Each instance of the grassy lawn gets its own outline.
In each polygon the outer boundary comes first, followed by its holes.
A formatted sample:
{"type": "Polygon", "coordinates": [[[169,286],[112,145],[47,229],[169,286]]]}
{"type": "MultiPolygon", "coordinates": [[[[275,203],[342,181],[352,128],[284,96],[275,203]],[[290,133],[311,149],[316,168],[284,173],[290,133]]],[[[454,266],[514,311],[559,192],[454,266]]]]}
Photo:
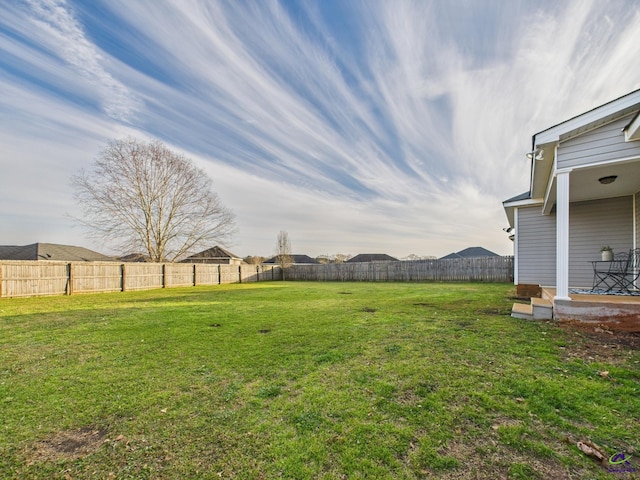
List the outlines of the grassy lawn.
{"type": "Polygon", "coordinates": [[[564,328],[545,322],[530,322],[509,318],[513,286],[500,284],[402,284],[277,282],[81,296],[0,300],[0,478],[121,479],[133,478],[348,479],[486,478],[541,479],[632,478],[640,472],[640,370],[640,337],[564,328]],[[607,455],[629,454],[635,473],[610,473],[611,464],[599,465],[575,446],[582,439],[599,444],[607,455]]]}

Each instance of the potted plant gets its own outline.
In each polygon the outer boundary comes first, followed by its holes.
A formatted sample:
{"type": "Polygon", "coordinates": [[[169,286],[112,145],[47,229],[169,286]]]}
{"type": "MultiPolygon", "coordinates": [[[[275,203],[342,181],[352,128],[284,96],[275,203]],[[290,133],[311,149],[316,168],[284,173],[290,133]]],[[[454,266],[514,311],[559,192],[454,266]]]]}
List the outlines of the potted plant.
{"type": "Polygon", "coordinates": [[[603,246],[601,249],[602,261],[612,261],[613,259],[613,249],[609,246],[603,246]]]}

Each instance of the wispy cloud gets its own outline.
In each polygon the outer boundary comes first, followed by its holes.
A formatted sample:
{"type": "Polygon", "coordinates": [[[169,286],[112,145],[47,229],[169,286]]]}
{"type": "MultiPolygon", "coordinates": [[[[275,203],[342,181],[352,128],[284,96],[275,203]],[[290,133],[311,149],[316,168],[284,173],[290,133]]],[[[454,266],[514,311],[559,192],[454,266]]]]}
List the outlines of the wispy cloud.
{"type": "Polygon", "coordinates": [[[78,21],[70,5],[64,0],[28,0],[30,11],[29,22],[22,23],[23,27],[30,30],[21,32],[37,42],[37,46],[70,65],[72,69],[87,81],[95,91],[106,114],[113,119],[127,122],[140,106],[135,96],[122,82],[114,78],[109,71],[108,60],[91,41],[87,36],[82,26],[78,21]]]}
{"type": "MultiPolygon", "coordinates": [[[[218,188],[237,213],[242,233],[237,243],[255,254],[282,228],[287,228],[302,250],[314,253],[380,248],[394,254],[442,254],[477,243],[505,254],[511,246],[501,230],[505,219],[499,201],[527,189],[528,165],[524,157],[533,133],[640,87],[640,63],[631,61],[640,43],[640,7],[634,1],[602,2],[592,0],[517,2],[333,1],[312,2],[177,0],[115,0],[91,3],[56,0],[30,0],[26,5],[0,5],[0,36],[5,54],[0,61],[0,77],[13,99],[0,99],[0,112],[18,136],[32,135],[43,149],[52,144],[62,159],[66,147],[76,152],[63,170],[71,170],[93,157],[105,139],[127,131],[157,137],[193,156],[210,170],[218,188]],[[57,140],[59,131],[76,132],[71,148],[57,140]]],[[[25,147],[23,157],[35,160],[36,149],[25,147]]],[[[19,157],[19,148],[9,147],[19,157]]]]}

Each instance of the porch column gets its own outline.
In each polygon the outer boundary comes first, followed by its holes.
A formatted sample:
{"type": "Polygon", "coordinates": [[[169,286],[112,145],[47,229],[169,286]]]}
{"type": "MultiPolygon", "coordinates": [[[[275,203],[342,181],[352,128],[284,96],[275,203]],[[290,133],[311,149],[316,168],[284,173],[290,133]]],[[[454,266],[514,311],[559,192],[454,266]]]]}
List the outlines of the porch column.
{"type": "Polygon", "coordinates": [[[569,198],[569,181],[570,171],[557,173],[556,194],[556,294],[555,299],[564,300],[570,300],[569,293],[569,198]]]}

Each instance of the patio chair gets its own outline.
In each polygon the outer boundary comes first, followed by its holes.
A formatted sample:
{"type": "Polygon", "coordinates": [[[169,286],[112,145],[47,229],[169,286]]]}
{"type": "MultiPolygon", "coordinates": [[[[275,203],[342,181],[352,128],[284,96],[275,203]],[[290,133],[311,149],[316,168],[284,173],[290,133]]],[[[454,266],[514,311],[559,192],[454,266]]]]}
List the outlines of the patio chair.
{"type": "Polygon", "coordinates": [[[640,286],[640,248],[630,250],[626,267],[626,270],[621,280],[623,290],[630,293],[635,290],[637,291],[640,286]]]}
{"type": "Polygon", "coordinates": [[[629,253],[623,252],[615,255],[613,261],[592,261],[594,273],[592,290],[602,290],[606,293],[614,291],[626,291],[628,283],[627,278],[628,265],[631,257],[629,253]]]}

